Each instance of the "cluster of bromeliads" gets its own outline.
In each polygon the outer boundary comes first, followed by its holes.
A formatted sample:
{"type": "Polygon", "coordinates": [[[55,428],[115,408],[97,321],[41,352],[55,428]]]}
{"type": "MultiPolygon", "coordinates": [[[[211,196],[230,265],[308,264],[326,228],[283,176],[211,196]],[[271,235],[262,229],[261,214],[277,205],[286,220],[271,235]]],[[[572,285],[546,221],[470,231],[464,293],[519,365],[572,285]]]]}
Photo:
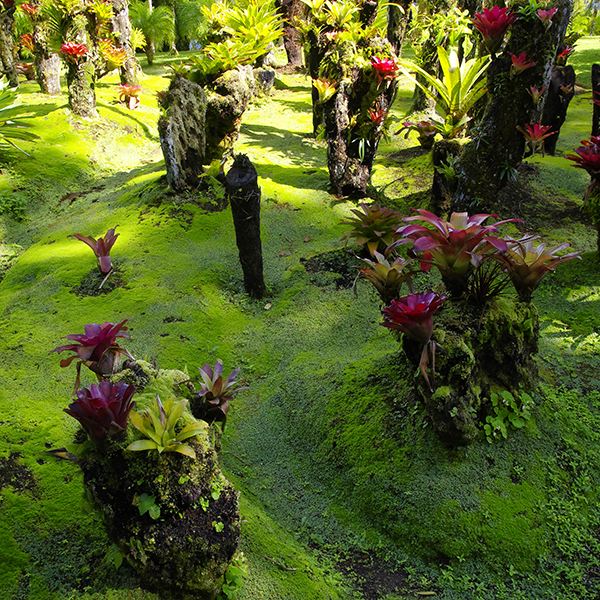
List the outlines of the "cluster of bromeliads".
{"type": "Polygon", "coordinates": [[[214,368],[207,364],[199,369],[201,378],[200,389],[194,393],[195,416],[203,422],[187,417],[188,424],[181,428],[177,427],[189,400],[171,398],[163,405],[157,393],[153,406],[147,407],[138,412],[131,412],[136,403],[131,399],[137,388],[120,380],[114,383],[109,380],[124,367],[130,370],[135,364],[135,360],[127,350],[118,344],[117,338],[129,338],[125,320],[120,323],[87,324],[84,329],[85,333],[64,336],[73,343],[57,347],[52,352],[71,351],[73,355],[60,361],[61,367],[66,367],[77,359],[77,373],[74,390],[76,398],[65,412],[79,421],[91,440],[102,450],[110,441],[119,443],[125,441],[129,419],[140,434],[126,449],[134,451],[151,450],[161,452],[176,452],[195,458],[193,450],[183,441],[206,429],[206,424],[221,422],[224,428],[232,395],[248,387],[241,387],[236,380],[239,368],[224,377],[222,360],[217,360],[214,368]],[[100,383],[79,389],[81,365],[88,367],[97,377],[100,383]]]}
{"type": "Polygon", "coordinates": [[[544,276],[558,264],[580,256],[580,252],[557,255],[570,244],[565,243],[549,248],[544,242],[534,245],[539,236],[527,234],[519,239],[498,236],[498,225],[509,222],[522,222],[516,218],[485,225],[485,221],[497,215],[481,214],[470,216],[466,213],[455,213],[446,221],[423,209],[418,209],[418,215],[403,217],[396,211],[376,205],[361,204],[361,210],[352,210],[355,216],[343,222],[354,227],[345,234],[345,241],[354,238],[372,256],[361,258],[368,265],[360,269],[361,274],[374,285],[382,300],[384,321],[381,325],[399,331],[423,346],[420,364],[420,370],[433,394],[436,343],[433,339],[433,316],[446,300],[483,308],[512,282],[520,301],[528,303],[544,276]],[[432,266],[438,269],[446,289],[445,293],[428,292],[413,293],[412,277],[418,273],[429,271],[432,266]],[[431,353],[433,361],[431,383],[427,371],[428,357],[431,353]],[[407,247],[406,256],[399,256],[397,252],[400,247],[407,247]],[[400,295],[405,282],[410,294],[400,295]],[[418,221],[433,226],[428,228],[418,221]]]}

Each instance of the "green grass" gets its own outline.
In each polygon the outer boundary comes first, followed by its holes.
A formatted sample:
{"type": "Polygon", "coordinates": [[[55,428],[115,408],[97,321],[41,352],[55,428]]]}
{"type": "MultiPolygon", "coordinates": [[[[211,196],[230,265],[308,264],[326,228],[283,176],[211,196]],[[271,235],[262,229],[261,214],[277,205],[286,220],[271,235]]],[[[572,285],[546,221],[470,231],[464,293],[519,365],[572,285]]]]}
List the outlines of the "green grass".
{"type": "MultiPolygon", "coordinates": [[[[523,207],[524,217],[553,244],[566,240],[585,252],[582,260],[567,263],[547,277],[534,298],[540,312],[540,370],[543,380],[528,427],[492,445],[483,438],[467,448],[449,451],[439,443],[421,408],[411,401],[412,374],[394,338],[381,326],[377,298],[366,282],[358,282],[357,293],[335,287],[333,276],[308,274],[300,260],[340,247],[344,219],[357,204],[329,196],[325,147],[311,138],[310,82],[302,75],[284,75],[276,93],[253,104],[245,114],[236,151],[247,153],[258,169],[262,191],[262,240],[268,295],[262,302],[245,296],[230,211],[208,213],[198,206],[199,196],[176,197],[165,188],[163,163],[156,132],[157,108],[153,93],[168,86],[164,68],[173,58],[159,54],[153,71],[143,79],[142,107],[132,113],[116,102],[116,79],[102,81],[98,89],[100,121],[75,121],[66,110],[66,95],[54,101],[39,94],[33,84],[23,86],[23,102],[35,106],[34,130],[42,139],[27,146],[31,159],[5,154],[0,180],[0,194],[24,202],[23,219],[0,215],[0,255],[12,264],[0,285],[0,369],[0,459],[14,458],[28,487],[9,482],[0,495],[0,597],[10,600],[118,600],[159,599],[144,592],[126,566],[116,571],[105,558],[109,545],[100,520],[83,502],[81,477],[75,465],[44,453],[70,442],[77,428],[62,409],[69,404],[74,368],[61,369],[56,354],[48,354],[66,334],[82,332],[85,323],[128,319],[132,340],[125,345],[135,356],[158,361],[163,368],[195,369],[220,357],[228,370],[239,365],[250,389],[237,396],[228,419],[221,458],[226,474],[242,493],[243,551],[249,564],[243,599],[370,598],[365,589],[375,580],[383,599],[414,597],[415,592],[435,591],[439,598],[467,600],[531,598],[576,599],[592,597],[599,587],[598,508],[600,481],[599,311],[600,283],[594,232],[578,213],[587,179],[562,156],[589,135],[590,105],[579,96],[574,99],[554,157],[529,159],[540,171],[528,181],[539,204],[523,207]],[[101,235],[115,225],[120,236],[112,253],[126,284],[98,297],[79,297],[71,291],[96,267],[94,255],[73,234],[101,235]],[[370,562],[370,572],[344,573],[338,565],[370,562]]],[[[432,171],[428,156],[415,151],[416,140],[394,137],[381,145],[372,181],[375,190],[401,211],[426,204],[432,171]]],[[[398,130],[410,103],[410,89],[403,86],[392,115],[398,130]]],[[[583,39],[573,60],[580,76],[596,40],[583,39]]]]}

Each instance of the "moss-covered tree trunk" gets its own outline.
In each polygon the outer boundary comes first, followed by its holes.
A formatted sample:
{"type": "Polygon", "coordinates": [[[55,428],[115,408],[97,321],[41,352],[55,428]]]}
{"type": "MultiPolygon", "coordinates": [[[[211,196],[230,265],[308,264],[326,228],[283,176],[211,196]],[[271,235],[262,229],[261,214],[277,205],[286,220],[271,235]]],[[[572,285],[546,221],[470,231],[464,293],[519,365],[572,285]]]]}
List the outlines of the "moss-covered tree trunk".
{"type": "Polygon", "coordinates": [[[599,102],[593,105],[592,129],[591,136],[600,136],[600,64],[592,64],[592,82],[593,98],[599,102]]]}
{"type": "Polygon", "coordinates": [[[387,7],[387,38],[398,57],[402,57],[402,47],[409,19],[410,8],[411,4],[410,0],[400,0],[391,4],[387,7]]]}
{"type": "Polygon", "coordinates": [[[37,23],[34,27],[34,61],[36,76],[36,80],[42,92],[51,96],[55,96],[61,94],[60,75],[61,62],[59,54],[50,51],[48,46],[44,30],[37,23]]]}
{"type": "MultiPolygon", "coordinates": [[[[310,77],[314,80],[319,79],[319,71],[321,63],[328,50],[331,48],[331,43],[325,35],[327,31],[323,30],[318,34],[311,30],[308,34],[308,41],[306,55],[306,62],[310,77]]],[[[323,121],[323,108],[319,100],[319,93],[315,86],[312,86],[311,92],[313,113],[313,133],[316,136],[323,121]]]]}
{"type": "Polygon", "coordinates": [[[283,40],[284,46],[288,60],[288,65],[293,66],[302,66],[302,45],[300,39],[300,34],[293,24],[295,18],[299,18],[306,15],[307,7],[302,0],[278,0],[276,4],[278,11],[284,19],[283,36],[283,40]]]}
{"type": "MultiPolygon", "coordinates": [[[[366,193],[366,189],[382,132],[384,118],[392,104],[395,95],[396,81],[379,80],[372,67],[362,68],[358,67],[352,57],[352,45],[339,48],[340,55],[339,72],[336,78],[339,83],[337,93],[323,105],[326,141],[328,145],[327,156],[332,194],[341,197],[346,196],[363,197],[366,193]],[[374,112],[379,112],[381,120],[377,122],[372,116],[374,112]],[[348,65],[354,65],[350,72],[344,72],[348,65]]],[[[373,41],[372,54],[381,53],[383,40],[373,41]]],[[[387,40],[384,45],[391,51],[387,40]]]]}
{"type": "Polygon", "coordinates": [[[119,69],[121,84],[138,85],[142,71],[139,62],[135,56],[135,52],[131,45],[131,24],[129,18],[128,8],[129,4],[129,0],[112,0],[113,11],[114,15],[111,21],[111,30],[115,34],[114,41],[115,47],[122,48],[127,52],[127,58],[125,62],[119,69]]]}
{"type": "Polygon", "coordinates": [[[19,87],[18,76],[15,65],[14,46],[12,35],[12,30],[14,22],[14,14],[16,9],[13,5],[12,7],[6,8],[0,12],[0,58],[2,65],[2,72],[7,78],[11,87],[19,87]]]}
{"type": "Polygon", "coordinates": [[[568,107],[570,102],[574,96],[575,78],[575,72],[572,66],[568,65],[566,66],[555,66],[552,70],[550,82],[545,101],[541,121],[542,125],[548,125],[552,127],[551,131],[555,133],[543,141],[546,154],[554,155],[561,128],[566,119],[568,107]]]}
{"type": "Polygon", "coordinates": [[[75,115],[84,118],[97,118],[98,114],[96,108],[94,65],[87,55],[77,60],[69,60],[67,67],[67,81],[68,89],[69,107],[75,115]]]}
{"type": "MultiPolygon", "coordinates": [[[[491,302],[483,311],[460,302],[447,302],[435,316],[433,339],[437,346],[435,358],[435,388],[432,393],[421,374],[415,376],[415,393],[423,403],[440,439],[452,446],[470,444],[482,433],[478,423],[485,422],[492,409],[489,395],[506,390],[518,395],[524,391],[531,394],[537,384],[537,366],[534,359],[538,349],[539,328],[537,308],[532,304],[509,298],[500,298],[491,302]]],[[[405,353],[417,372],[423,346],[403,335],[402,343],[405,353]]],[[[429,370],[433,366],[430,357],[429,370]]]]}
{"type": "Polygon", "coordinates": [[[473,140],[463,150],[456,169],[458,178],[457,192],[453,204],[453,211],[493,212],[496,206],[499,192],[509,180],[505,173],[516,168],[522,159],[525,143],[524,135],[516,129],[539,121],[540,112],[528,92],[531,86],[537,87],[548,86],[556,56],[556,50],[564,36],[569,20],[572,6],[570,0],[558,0],[555,6],[559,9],[552,21],[551,27],[547,29],[535,12],[529,17],[522,17],[511,26],[511,34],[504,53],[494,58],[488,70],[487,76],[489,99],[483,119],[477,130],[472,134],[473,140]],[[534,60],[536,65],[521,72],[511,74],[511,53],[519,57],[524,52],[528,60],[534,60]]]}

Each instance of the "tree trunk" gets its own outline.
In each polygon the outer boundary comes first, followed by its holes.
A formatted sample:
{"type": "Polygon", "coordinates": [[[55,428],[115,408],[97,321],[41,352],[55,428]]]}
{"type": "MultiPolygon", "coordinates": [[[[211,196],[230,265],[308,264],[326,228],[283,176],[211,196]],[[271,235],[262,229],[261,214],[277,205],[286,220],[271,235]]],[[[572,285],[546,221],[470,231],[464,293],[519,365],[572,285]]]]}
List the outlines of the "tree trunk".
{"type": "Polygon", "coordinates": [[[14,22],[14,18],[15,6],[4,10],[0,14],[0,58],[2,65],[2,72],[7,78],[11,87],[18,87],[19,85],[17,72],[15,67],[14,46],[12,36],[12,29],[14,22]]]}
{"type": "Polygon", "coordinates": [[[86,57],[82,57],[78,62],[72,61],[68,63],[67,77],[67,81],[69,93],[69,107],[75,115],[84,118],[98,118],[96,107],[94,72],[94,67],[92,62],[86,57]]]}
{"type": "Polygon", "coordinates": [[[278,11],[285,20],[283,30],[284,34],[283,41],[288,60],[288,66],[302,66],[302,45],[300,41],[300,35],[297,29],[293,25],[293,18],[305,16],[307,7],[301,0],[279,0],[276,4],[278,11]]]}
{"type": "Polygon", "coordinates": [[[260,231],[260,207],[261,191],[258,185],[257,174],[256,170],[246,155],[237,155],[234,160],[234,164],[226,176],[225,184],[232,210],[240,261],[243,272],[245,290],[252,298],[261,299],[265,293],[265,286],[263,274],[263,264],[260,231]]]}
{"type": "Polygon", "coordinates": [[[387,11],[388,20],[387,27],[387,39],[391,44],[398,58],[402,56],[402,47],[409,19],[411,2],[408,0],[399,0],[399,1],[389,5],[387,11]]]}
{"type": "Polygon", "coordinates": [[[39,85],[42,92],[49,95],[54,96],[60,95],[61,91],[60,80],[60,76],[61,60],[58,54],[50,52],[48,47],[39,43],[37,36],[34,35],[34,60],[36,76],[36,80],[39,85]]]}
{"type": "Polygon", "coordinates": [[[507,170],[515,169],[521,162],[525,145],[524,136],[516,128],[538,122],[540,114],[539,108],[533,105],[528,91],[531,86],[539,88],[549,85],[552,69],[556,56],[556,50],[564,36],[571,12],[571,0],[557,0],[558,13],[554,17],[552,26],[547,30],[537,15],[528,19],[522,17],[512,25],[509,41],[504,52],[493,59],[487,74],[489,100],[484,117],[472,141],[464,148],[457,166],[458,185],[452,211],[494,212],[500,191],[509,180],[503,176],[507,170]],[[512,62],[509,52],[518,56],[525,51],[527,59],[535,58],[537,65],[514,75],[510,73],[512,62]],[[556,49],[549,53],[550,48],[556,49]]]}
{"type": "Polygon", "coordinates": [[[120,79],[122,84],[127,84],[131,86],[139,84],[140,77],[142,73],[141,66],[135,56],[135,52],[131,45],[131,25],[128,12],[129,0],[112,0],[113,12],[114,16],[111,20],[111,25],[112,31],[115,35],[114,43],[116,47],[125,49],[127,53],[127,58],[125,62],[119,69],[120,79]]]}
{"type": "Polygon", "coordinates": [[[364,29],[368,27],[374,22],[377,15],[379,0],[364,0],[360,8],[360,22],[364,29]]]}
{"type": "Polygon", "coordinates": [[[432,212],[443,219],[447,219],[450,209],[452,199],[456,190],[456,177],[439,169],[439,167],[452,167],[455,159],[459,156],[463,146],[459,140],[440,140],[434,144],[432,152],[432,159],[434,168],[434,172],[432,190],[432,212]]]}
{"type": "MultiPolygon", "coordinates": [[[[321,62],[329,49],[331,45],[325,36],[323,31],[318,35],[311,31],[308,34],[308,39],[309,49],[307,55],[307,65],[310,77],[313,79],[319,79],[319,69],[321,62]]],[[[313,132],[316,137],[319,128],[323,122],[323,108],[319,101],[319,95],[317,89],[313,86],[311,91],[313,112],[313,132]]]]}
{"type": "Polygon", "coordinates": [[[153,42],[149,42],[147,41],[145,52],[147,58],[147,62],[149,67],[153,66],[153,62],[155,51],[154,43],[153,42]]]}
{"type": "Polygon", "coordinates": [[[592,83],[593,97],[598,103],[593,105],[592,131],[591,136],[600,136],[600,64],[592,64],[592,83]]]}
{"type": "Polygon", "coordinates": [[[568,106],[574,95],[575,77],[575,72],[572,66],[555,66],[553,69],[549,87],[543,109],[541,124],[546,125],[550,125],[554,134],[544,140],[544,148],[546,153],[554,156],[560,130],[565,121],[567,114],[568,106]]]}

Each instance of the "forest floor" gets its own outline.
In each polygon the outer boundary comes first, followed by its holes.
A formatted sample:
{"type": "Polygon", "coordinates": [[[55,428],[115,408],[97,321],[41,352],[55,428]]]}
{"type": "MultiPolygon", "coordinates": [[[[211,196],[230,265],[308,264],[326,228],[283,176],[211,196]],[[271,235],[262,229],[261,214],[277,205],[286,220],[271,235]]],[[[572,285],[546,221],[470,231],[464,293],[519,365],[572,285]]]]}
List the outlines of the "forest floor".
{"type": "MultiPolygon", "coordinates": [[[[412,376],[395,339],[381,326],[378,298],[365,280],[352,289],[356,264],[352,248],[342,249],[343,220],[358,204],[329,195],[325,146],[311,136],[310,80],[301,74],[280,74],[273,95],[256,100],[245,114],[235,152],[247,154],[257,168],[262,193],[261,220],[267,298],[255,302],[244,293],[231,216],[218,194],[177,196],[168,190],[156,126],[159,113],[154,95],[168,86],[166,64],[186,58],[162,55],[144,77],[142,105],[132,112],[118,102],[114,75],[98,83],[99,121],[81,121],[70,116],[64,96],[49,99],[30,83],[22,85],[22,101],[32,112],[32,129],[41,139],[23,145],[31,157],[5,152],[0,173],[0,369],[0,598],[8,600],[155,600],[159,597],[142,589],[125,563],[116,570],[102,523],[82,497],[82,479],[76,465],[46,453],[71,442],[78,425],[62,411],[70,402],[74,373],[48,352],[89,323],[129,319],[130,352],[166,368],[192,371],[220,357],[228,370],[239,367],[249,389],[235,397],[220,451],[224,472],[241,492],[242,546],[249,570],[239,599],[265,600],[445,598],[466,600],[536,598],[579,600],[600,598],[600,275],[595,232],[580,208],[589,177],[564,158],[590,133],[589,70],[598,61],[598,38],[585,38],[572,59],[580,84],[553,156],[527,158],[497,207],[500,218],[521,217],[524,226],[506,225],[502,233],[536,232],[551,246],[566,241],[584,254],[547,277],[533,298],[540,314],[539,387],[528,426],[490,445],[484,436],[469,447],[449,451],[438,441],[422,408],[411,399],[412,376]],[[92,254],[73,234],[102,235],[113,226],[120,235],[111,254],[120,275],[98,295],[90,295],[88,282],[97,265],[92,254]]],[[[414,138],[393,137],[380,145],[369,194],[373,200],[406,213],[428,206],[433,166],[414,138]]],[[[404,79],[393,109],[392,132],[398,130],[410,105],[411,88],[404,79]]],[[[428,274],[417,283],[422,290],[440,285],[428,274]]]]}

